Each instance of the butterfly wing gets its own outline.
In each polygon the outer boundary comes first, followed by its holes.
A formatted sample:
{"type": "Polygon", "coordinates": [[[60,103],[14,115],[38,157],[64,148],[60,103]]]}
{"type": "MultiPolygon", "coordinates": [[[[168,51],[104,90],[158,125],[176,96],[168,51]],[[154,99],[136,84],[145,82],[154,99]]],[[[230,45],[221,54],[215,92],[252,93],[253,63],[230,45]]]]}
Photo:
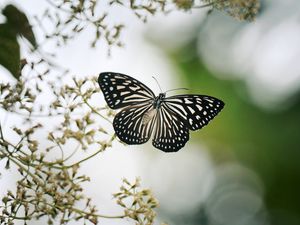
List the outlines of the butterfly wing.
{"type": "Polygon", "coordinates": [[[137,80],[129,76],[123,74],[110,72],[102,72],[98,78],[98,82],[103,93],[106,101],[109,107],[113,109],[116,109],[141,103],[151,100],[155,98],[154,94],[148,87],[137,80]]]}
{"type": "Polygon", "coordinates": [[[152,142],[153,146],[165,152],[175,152],[182,148],[189,139],[189,130],[180,116],[179,116],[171,110],[163,103],[162,103],[157,113],[157,117],[155,121],[155,132],[154,137],[152,142]]]}
{"type": "Polygon", "coordinates": [[[143,104],[138,104],[131,106],[127,107],[119,112],[115,117],[113,122],[113,126],[117,136],[122,141],[128,144],[140,144],[144,143],[148,141],[151,135],[156,115],[153,115],[150,119],[145,122],[145,116],[150,112],[152,112],[153,108],[150,104],[145,103],[143,104]]]}
{"type": "Polygon", "coordinates": [[[200,129],[207,124],[211,120],[221,111],[224,106],[224,102],[216,98],[210,96],[202,95],[177,95],[168,97],[163,100],[165,107],[166,107],[182,118],[186,125],[190,130],[195,130],[200,129]]]}

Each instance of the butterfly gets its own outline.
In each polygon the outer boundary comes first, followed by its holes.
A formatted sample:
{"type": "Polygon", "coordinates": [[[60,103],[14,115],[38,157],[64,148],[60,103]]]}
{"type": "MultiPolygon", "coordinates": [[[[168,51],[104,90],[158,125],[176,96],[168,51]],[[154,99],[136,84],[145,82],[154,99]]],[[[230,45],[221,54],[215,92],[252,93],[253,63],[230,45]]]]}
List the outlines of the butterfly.
{"type": "Polygon", "coordinates": [[[102,72],[97,79],[101,90],[108,105],[112,109],[123,109],[117,113],[113,121],[113,127],[118,138],[122,141],[128,144],[142,144],[146,142],[153,136],[152,142],[153,146],[165,152],[175,152],[181,149],[189,139],[189,130],[197,130],[202,128],[220,112],[224,106],[224,102],[214,97],[203,95],[189,94],[166,97],[166,93],[161,93],[157,96],[145,85],[134,78],[124,74],[111,72],[102,72]]]}

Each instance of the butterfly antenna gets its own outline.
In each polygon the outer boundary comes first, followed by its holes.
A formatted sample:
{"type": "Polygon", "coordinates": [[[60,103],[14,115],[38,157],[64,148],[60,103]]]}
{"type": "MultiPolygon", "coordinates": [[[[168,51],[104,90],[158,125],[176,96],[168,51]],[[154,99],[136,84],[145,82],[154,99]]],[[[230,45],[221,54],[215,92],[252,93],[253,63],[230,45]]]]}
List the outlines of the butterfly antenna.
{"type": "Polygon", "coordinates": [[[159,88],[162,94],[162,92],[163,92],[160,85],[159,84],[159,83],[155,77],[153,75],[152,77],[156,82],[157,83],[159,88]]]}
{"type": "Polygon", "coordinates": [[[172,89],[165,92],[166,93],[171,91],[180,90],[191,90],[187,88],[174,88],[176,89],[172,89]]]}

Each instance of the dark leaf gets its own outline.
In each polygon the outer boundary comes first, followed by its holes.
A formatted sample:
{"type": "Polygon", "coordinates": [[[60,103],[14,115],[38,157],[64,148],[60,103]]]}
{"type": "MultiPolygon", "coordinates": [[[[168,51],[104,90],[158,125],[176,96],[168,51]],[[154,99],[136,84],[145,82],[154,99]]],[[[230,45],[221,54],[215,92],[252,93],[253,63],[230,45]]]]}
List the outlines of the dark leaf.
{"type": "Polygon", "coordinates": [[[6,17],[6,21],[4,24],[0,24],[0,65],[4,66],[17,80],[21,73],[22,63],[20,60],[20,47],[17,41],[17,36],[21,36],[25,38],[36,48],[36,42],[35,37],[26,15],[14,6],[12,5],[8,5],[3,9],[2,14],[6,17]]]}
{"type": "Polygon", "coordinates": [[[6,24],[1,24],[0,27],[0,65],[4,66],[16,79],[18,79],[20,74],[20,48],[16,38],[16,35],[11,32],[10,27],[6,24]]]}
{"type": "Polygon", "coordinates": [[[6,18],[7,19],[6,23],[11,27],[11,31],[26,38],[33,46],[36,46],[36,42],[34,34],[32,30],[32,28],[25,14],[15,7],[16,6],[11,5],[7,5],[3,11],[3,14],[6,18]]]}

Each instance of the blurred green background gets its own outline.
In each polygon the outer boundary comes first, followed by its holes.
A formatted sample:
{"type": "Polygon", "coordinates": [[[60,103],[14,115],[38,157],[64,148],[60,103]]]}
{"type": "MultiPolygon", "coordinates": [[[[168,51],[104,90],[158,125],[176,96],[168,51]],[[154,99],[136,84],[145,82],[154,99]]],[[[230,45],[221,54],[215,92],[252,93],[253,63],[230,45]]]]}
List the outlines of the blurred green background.
{"type": "MultiPolygon", "coordinates": [[[[300,117],[299,72],[294,83],[296,87],[291,90],[285,86],[285,96],[272,95],[272,92],[264,92],[263,88],[258,85],[250,90],[248,83],[248,78],[256,75],[245,71],[244,67],[254,67],[255,63],[250,59],[244,61],[244,65],[233,69],[235,76],[230,75],[230,68],[234,63],[228,63],[228,58],[233,57],[232,45],[244,36],[247,29],[258,32],[249,32],[248,39],[261,48],[263,56],[262,39],[266,36],[272,34],[273,30],[286,27],[294,12],[293,6],[299,9],[299,3],[293,4],[265,1],[259,19],[252,24],[237,22],[221,13],[212,13],[203,21],[195,22],[192,30],[189,34],[193,37],[177,45],[163,47],[168,40],[180,36],[164,34],[169,38],[158,38],[150,35],[151,40],[164,50],[177,70],[183,85],[191,89],[191,93],[203,93],[218,97],[226,103],[225,107],[212,124],[206,127],[204,132],[192,132],[192,138],[195,142],[208,144],[210,153],[217,165],[225,165],[229,162],[236,162],[251,170],[260,178],[263,188],[262,198],[264,209],[259,209],[252,213],[251,219],[245,217],[243,210],[249,206],[250,211],[253,198],[242,194],[239,203],[237,200],[240,195],[232,197],[232,193],[238,194],[240,184],[245,188],[249,183],[243,181],[243,175],[235,179],[224,176],[221,183],[217,182],[208,199],[193,213],[186,215],[178,215],[177,224],[205,224],[252,225],[260,224],[285,225],[295,225],[300,224],[300,162],[300,117]],[[266,97],[271,104],[263,106],[266,97]],[[236,187],[231,187],[230,191],[223,192],[229,185],[236,187]],[[221,63],[210,63],[214,58],[221,63]],[[269,21],[277,15],[277,20],[269,21]],[[222,64],[227,66],[222,72],[222,64]],[[217,51],[223,51],[219,57],[217,51]],[[220,215],[210,215],[218,212],[220,215]],[[207,53],[203,49],[211,51],[207,53]],[[239,77],[239,73],[245,75],[239,77]]],[[[299,53],[300,38],[295,36],[298,45],[289,42],[289,30],[286,30],[286,40],[283,29],[281,35],[287,51],[279,51],[276,36],[268,37],[270,42],[275,40],[271,47],[275,51],[270,53],[276,58],[276,53],[285,61],[286,54],[295,51],[299,53]]],[[[298,71],[298,66],[294,64],[282,75],[282,79],[289,78],[290,71],[298,71]]],[[[264,81],[272,87],[275,79],[270,73],[268,79],[264,81]]],[[[269,65],[265,62],[264,67],[276,69],[276,62],[269,61],[269,65]]],[[[294,31],[300,29],[299,18],[295,21],[294,31]]],[[[299,54],[297,54],[286,61],[297,61],[299,54]]],[[[258,50],[253,48],[253,58],[258,50]]]]}

